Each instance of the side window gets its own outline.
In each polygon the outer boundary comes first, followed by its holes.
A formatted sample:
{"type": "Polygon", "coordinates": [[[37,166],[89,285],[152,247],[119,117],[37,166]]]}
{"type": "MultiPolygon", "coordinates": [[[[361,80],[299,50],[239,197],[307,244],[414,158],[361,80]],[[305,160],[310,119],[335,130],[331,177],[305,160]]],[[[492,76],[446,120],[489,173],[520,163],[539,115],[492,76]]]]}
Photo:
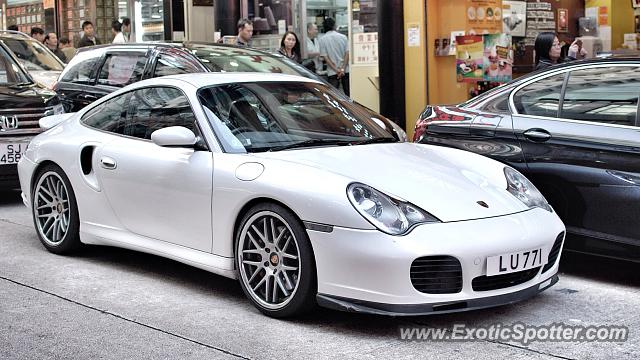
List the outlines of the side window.
{"type": "Polygon", "coordinates": [[[123,118],[126,107],[127,101],[129,97],[129,93],[128,93],[109,100],[90,110],[83,116],[81,120],[85,125],[101,130],[110,132],[119,133],[119,130],[122,125],[124,119],[123,118]]]}
{"type": "Polygon", "coordinates": [[[155,66],[154,77],[192,73],[199,72],[203,72],[200,68],[195,65],[190,63],[185,59],[165,54],[159,56],[155,66]]]}
{"type": "Polygon", "coordinates": [[[507,114],[505,115],[511,114],[508,104],[509,96],[510,92],[506,92],[493,98],[489,100],[481,106],[480,110],[495,114],[507,114]]]}
{"type": "Polygon", "coordinates": [[[545,78],[532,83],[519,90],[514,96],[514,103],[519,114],[549,117],[557,117],[560,96],[565,76],[563,73],[545,78]]]}
{"type": "Polygon", "coordinates": [[[97,51],[89,51],[77,54],[65,70],[61,80],[62,82],[66,82],[82,84],[92,84],[94,79],[91,78],[92,75],[101,57],[101,53],[97,51]]]}
{"type": "Polygon", "coordinates": [[[571,71],[565,94],[561,116],[563,118],[633,126],[635,124],[638,102],[638,97],[640,93],[640,67],[628,66],[621,66],[617,67],[601,67],[571,71]]]}
{"type": "Polygon", "coordinates": [[[154,87],[135,90],[132,94],[129,102],[126,121],[118,133],[125,135],[150,140],[152,132],[166,127],[175,126],[182,126],[192,130],[197,136],[199,133],[195,124],[196,120],[186,96],[179,90],[173,88],[163,87],[154,87]]]}
{"type": "Polygon", "coordinates": [[[106,60],[100,71],[98,78],[98,84],[121,87],[134,83],[141,80],[147,58],[141,53],[134,54],[108,54],[106,60]]]}

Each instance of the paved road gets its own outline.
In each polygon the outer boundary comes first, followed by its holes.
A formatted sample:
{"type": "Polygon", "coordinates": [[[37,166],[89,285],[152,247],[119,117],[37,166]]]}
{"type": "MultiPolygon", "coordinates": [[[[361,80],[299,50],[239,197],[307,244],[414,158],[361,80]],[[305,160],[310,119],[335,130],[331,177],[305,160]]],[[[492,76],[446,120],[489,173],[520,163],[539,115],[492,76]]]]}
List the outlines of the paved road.
{"type": "Polygon", "coordinates": [[[541,359],[597,359],[601,358],[640,359],[640,269],[636,265],[603,260],[586,256],[564,255],[560,282],[539,296],[519,304],[474,312],[426,317],[396,318],[350,314],[320,309],[305,318],[285,321],[266,318],[250,305],[236,282],[159,257],[109,247],[91,247],[72,257],[58,256],[47,252],[39,242],[34,231],[30,215],[16,192],[0,192],[0,359],[49,358],[115,358],[292,359],[356,359],[411,359],[432,357],[440,359],[478,358],[541,359]],[[399,339],[399,326],[452,327],[455,323],[476,327],[498,323],[511,324],[516,322],[539,325],[561,322],[573,325],[627,325],[630,329],[630,339],[623,343],[582,342],[535,342],[526,346],[513,342],[488,341],[464,342],[403,341],[399,339]]]}

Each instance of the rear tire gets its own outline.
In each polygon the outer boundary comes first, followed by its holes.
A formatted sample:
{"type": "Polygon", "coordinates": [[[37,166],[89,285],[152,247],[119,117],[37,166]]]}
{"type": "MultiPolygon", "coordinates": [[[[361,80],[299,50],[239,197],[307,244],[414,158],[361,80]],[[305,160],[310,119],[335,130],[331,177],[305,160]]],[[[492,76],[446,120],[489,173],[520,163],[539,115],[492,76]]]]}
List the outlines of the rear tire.
{"type": "Polygon", "coordinates": [[[301,315],[313,309],[316,305],[315,298],[317,292],[316,271],[312,248],[307,234],[299,219],[289,210],[279,205],[270,203],[261,203],[251,208],[243,216],[235,237],[236,261],[239,281],[245,294],[258,309],[266,315],[277,318],[282,318],[301,315]]]}
{"type": "Polygon", "coordinates": [[[81,247],[79,235],[79,218],[74,191],[65,173],[58,165],[48,164],[37,173],[32,193],[32,215],[39,239],[46,249],[53,253],[60,254],[69,254],[81,247]]]}

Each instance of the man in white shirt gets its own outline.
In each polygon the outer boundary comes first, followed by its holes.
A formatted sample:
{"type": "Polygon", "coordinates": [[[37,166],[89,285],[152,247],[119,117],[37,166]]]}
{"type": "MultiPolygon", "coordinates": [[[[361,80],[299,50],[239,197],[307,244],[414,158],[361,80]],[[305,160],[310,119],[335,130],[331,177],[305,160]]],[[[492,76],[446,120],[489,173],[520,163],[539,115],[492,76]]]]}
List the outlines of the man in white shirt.
{"type": "Polygon", "coordinates": [[[325,75],[326,73],[323,69],[323,64],[322,60],[320,56],[320,50],[319,39],[317,39],[318,29],[316,23],[307,23],[307,36],[306,41],[307,59],[313,61],[314,67],[315,72],[319,75],[325,75]]]}
{"type": "Polygon", "coordinates": [[[335,21],[329,17],[324,20],[323,25],[326,34],[320,38],[319,42],[320,46],[320,54],[328,65],[327,72],[330,84],[337,88],[341,86],[344,93],[348,96],[350,95],[349,86],[349,66],[348,68],[349,59],[348,40],[346,36],[335,31],[335,21]]]}

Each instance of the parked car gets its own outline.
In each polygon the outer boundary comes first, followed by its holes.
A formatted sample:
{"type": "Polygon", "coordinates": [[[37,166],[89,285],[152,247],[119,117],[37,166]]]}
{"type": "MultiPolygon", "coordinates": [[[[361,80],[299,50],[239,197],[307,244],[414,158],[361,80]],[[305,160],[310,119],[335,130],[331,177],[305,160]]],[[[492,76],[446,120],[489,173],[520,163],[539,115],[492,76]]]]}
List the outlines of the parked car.
{"type": "Polygon", "coordinates": [[[397,141],[372,120],[369,114],[331,86],[298,76],[235,73],[169,76],[137,82],[102,98],[77,113],[42,118],[41,125],[53,129],[35,137],[19,164],[24,203],[31,208],[38,237],[51,253],[68,253],[84,243],[118,246],[168,257],[227,277],[238,279],[249,300],[263,313],[277,317],[298,315],[318,304],[335,309],[378,314],[425,314],[459,311],[505,304],[531,297],[555,283],[565,227],[533,185],[514,169],[491,159],[455,149],[397,141]]]}
{"type": "Polygon", "coordinates": [[[0,41],[0,185],[0,189],[11,189],[19,187],[17,168],[17,164],[20,158],[24,153],[31,138],[42,131],[38,124],[38,120],[46,114],[63,111],[55,92],[35,83],[31,77],[9,50],[0,41]]]}
{"type": "MultiPolygon", "coordinates": [[[[60,77],[54,88],[61,98],[67,112],[75,112],[98,99],[129,84],[145,79],[169,75],[202,72],[244,72],[277,73],[299,75],[319,81],[323,81],[313,72],[279,54],[274,54],[250,48],[202,42],[148,43],[106,45],[80,49],[60,77]]],[[[367,109],[380,125],[384,127],[397,138],[406,140],[406,134],[402,128],[386,118],[367,109]]]]}
{"type": "Polygon", "coordinates": [[[427,106],[416,125],[414,140],[421,143],[442,145],[467,150],[493,158],[514,167],[528,177],[545,196],[567,226],[568,236],[567,249],[575,251],[636,261],[640,261],[640,227],[637,222],[640,215],[640,121],[638,115],[638,102],[640,79],[640,59],[621,57],[568,63],[546,69],[515,80],[458,106],[427,106]]]}
{"type": "Polygon", "coordinates": [[[34,80],[48,88],[52,87],[66,65],[46,47],[40,42],[24,33],[12,31],[0,31],[0,43],[11,51],[18,59],[34,80]]]}

